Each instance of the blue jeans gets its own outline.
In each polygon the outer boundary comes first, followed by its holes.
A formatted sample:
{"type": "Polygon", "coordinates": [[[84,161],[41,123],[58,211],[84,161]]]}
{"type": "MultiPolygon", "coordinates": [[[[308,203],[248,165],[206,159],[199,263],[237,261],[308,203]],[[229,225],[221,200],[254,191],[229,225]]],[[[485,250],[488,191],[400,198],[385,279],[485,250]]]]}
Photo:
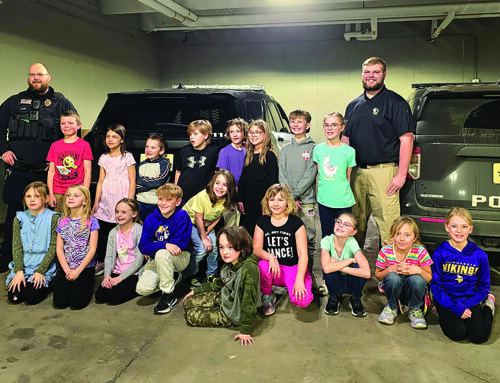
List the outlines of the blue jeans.
{"type": "Polygon", "coordinates": [[[318,203],[318,210],[320,218],[322,237],[323,238],[333,233],[334,226],[334,222],[341,214],[346,213],[352,213],[352,207],[342,208],[331,208],[324,205],[318,203]]]}
{"type": "MultiPolygon", "coordinates": [[[[193,225],[192,229],[191,238],[191,242],[193,247],[193,251],[188,267],[185,269],[184,274],[187,277],[195,275],[198,271],[199,267],[199,263],[207,254],[205,247],[202,241],[197,228],[193,225]]],[[[208,237],[211,241],[213,246],[212,250],[208,252],[207,263],[207,276],[215,275],[217,270],[218,262],[217,264],[218,251],[216,243],[216,237],[213,229],[208,235],[208,237]]]]}
{"type": "Polygon", "coordinates": [[[398,274],[393,271],[384,277],[383,282],[384,293],[387,299],[389,306],[392,310],[396,310],[398,306],[398,300],[404,305],[408,305],[410,309],[419,309],[424,303],[424,299],[427,283],[420,275],[411,275],[407,276],[398,274]]]}
{"type": "MultiPolygon", "coordinates": [[[[364,278],[355,276],[348,274],[343,274],[339,271],[335,272],[329,273],[324,273],[323,275],[325,283],[328,289],[329,295],[334,296],[338,296],[344,294],[349,294],[355,298],[361,298],[363,289],[365,285],[367,280],[364,278]]],[[[359,267],[357,264],[353,267],[359,267]]]]}

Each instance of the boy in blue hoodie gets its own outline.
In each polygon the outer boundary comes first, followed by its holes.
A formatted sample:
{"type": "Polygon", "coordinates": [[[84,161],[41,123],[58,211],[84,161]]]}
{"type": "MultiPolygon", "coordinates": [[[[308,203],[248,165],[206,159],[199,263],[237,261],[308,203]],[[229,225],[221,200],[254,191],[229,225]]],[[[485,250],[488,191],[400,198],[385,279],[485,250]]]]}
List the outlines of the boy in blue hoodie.
{"type": "Polygon", "coordinates": [[[177,304],[177,299],[174,294],[175,285],[181,281],[181,272],[189,265],[190,254],[187,250],[192,230],[192,224],[187,212],[179,208],[183,193],[180,187],[169,182],[157,189],[158,203],[158,208],[151,214],[145,220],[139,246],[141,253],[145,255],[147,262],[137,284],[136,292],[141,295],[149,295],[159,290],[163,292],[158,304],[154,309],[154,315],[168,314],[177,304]],[[178,272],[178,277],[174,281],[174,272],[178,272]]]}
{"type": "Polygon", "coordinates": [[[313,271],[314,258],[316,251],[315,209],[316,197],[316,185],[317,167],[313,160],[313,150],[316,142],[310,137],[306,137],[311,125],[311,117],[310,113],[304,110],[297,109],[289,113],[290,127],[291,131],[294,135],[290,142],[281,149],[279,157],[279,182],[286,184],[290,187],[297,206],[297,216],[301,218],[305,225],[307,233],[309,264],[308,262],[308,268],[313,280],[313,287],[315,283],[313,271]]]}
{"type": "Polygon", "coordinates": [[[495,308],[495,297],[490,293],[490,274],[487,254],[473,242],[467,240],[473,229],[472,218],[469,212],[463,208],[454,208],[447,215],[445,229],[450,234],[450,239],[439,246],[433,254],[433,258],[431,288],[442,331],[446,336],[455,341],[460,341],[469,338],[474,343],[485,343],[490,336],[495,308]]]}

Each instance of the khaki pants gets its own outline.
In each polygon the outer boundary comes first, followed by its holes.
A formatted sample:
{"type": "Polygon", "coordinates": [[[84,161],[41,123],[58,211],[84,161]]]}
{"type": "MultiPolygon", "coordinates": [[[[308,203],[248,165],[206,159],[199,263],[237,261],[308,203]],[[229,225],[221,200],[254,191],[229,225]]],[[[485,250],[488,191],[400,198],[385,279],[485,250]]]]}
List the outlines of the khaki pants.
{"type": "Polygon", "coordinates": [[[398,171],[397,165],[393,163],[374,165],[365,169],[357,167],[353,169],[352,178],[352,187],[356,203],[353,207],[353,213],[357,218],[359,222],[356,238],[361,248],[363,248],[366,234],[368,217],[372,214],[377,224],[383,244],[387,244],[390,240],[390,229],[394,220],[400,216],[399,192],[389,197],[385,193],[398,171]]]}
{"type": "Polygon", "coordinates": [[[165,249],[157,251],[154,259],[149,259],[144,268],[143,272],[140,276],[136,288],[136,292],[140,295],[149,295],[159,290],[167,294],[173,292],[175,286],[175,282],[173,277],[174,271],[179,272],[183,271],[188,266],[190,258],[190,253],[184,251],[180,255],[175,256],[165,249]]]}

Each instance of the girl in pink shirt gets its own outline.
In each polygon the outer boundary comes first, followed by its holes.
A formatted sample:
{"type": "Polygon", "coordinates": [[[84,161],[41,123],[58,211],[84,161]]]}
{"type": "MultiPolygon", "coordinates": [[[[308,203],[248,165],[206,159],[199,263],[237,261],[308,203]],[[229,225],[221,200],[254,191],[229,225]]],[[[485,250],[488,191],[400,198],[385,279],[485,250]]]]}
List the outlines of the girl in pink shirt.
{"type": "Polygon", "coordinates": [[[110,231],[107,243],[107,247],[104,271],[104,278],[101,284],[96,291],[95,296],[97,302],[116,304],[120,304],[132,299],[135,295],[135,290],[138,279],[138,272],[143,262],[144,257],[138,248],[139,243],[142,232],[142,226],[138,215],[139,211],[139,205],[137,201],[128,198],[124,198],[117,203],[115,210],[115,214],[117,226],[110,231]]]}

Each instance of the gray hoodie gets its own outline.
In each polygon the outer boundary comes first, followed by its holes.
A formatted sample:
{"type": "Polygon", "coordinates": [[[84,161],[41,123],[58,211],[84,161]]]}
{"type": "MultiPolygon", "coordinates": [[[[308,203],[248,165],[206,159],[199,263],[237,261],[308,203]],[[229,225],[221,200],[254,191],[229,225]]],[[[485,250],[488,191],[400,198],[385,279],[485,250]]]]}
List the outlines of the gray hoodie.
{"type": "Polygon", "coordinates": [[[286,145],[281,149],[279,157],[279,182],[286,184],[291,188],[293,194],[293,198],[307,204],[316,203],[316,187],[315,185],[317,173],[317,167],[313,160],[313,149],[315,145],[315,141],[310,137],[308,137],[299,143],[294,138],[286,145]]]}

